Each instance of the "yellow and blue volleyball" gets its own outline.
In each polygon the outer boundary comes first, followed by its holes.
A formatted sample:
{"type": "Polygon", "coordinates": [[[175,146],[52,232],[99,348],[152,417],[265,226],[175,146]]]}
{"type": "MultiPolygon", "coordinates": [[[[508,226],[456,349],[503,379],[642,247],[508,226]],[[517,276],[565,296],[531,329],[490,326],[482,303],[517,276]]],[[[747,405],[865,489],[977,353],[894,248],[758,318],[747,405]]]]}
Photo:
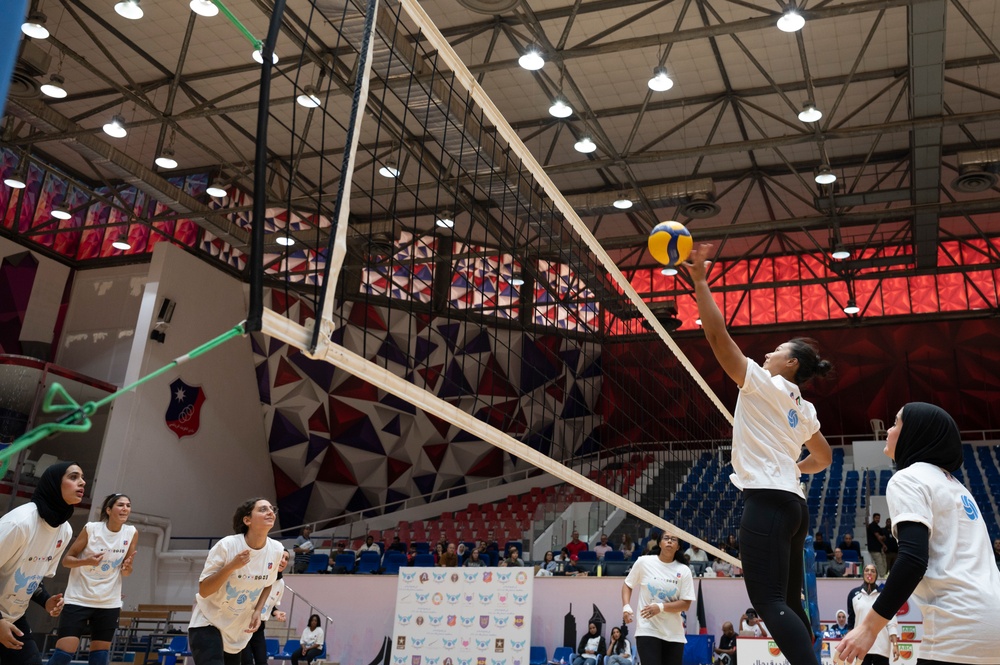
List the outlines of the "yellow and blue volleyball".
{"type": "Polygon", "coordinates": [[[693,248],[693,239],[687,228],[681,223],[674,221],[667,221],[657,224],[651,231],[648,240],[648,249],[653,258],[660,263],[667,266],[676,266],[686,260],[693,248]]]}

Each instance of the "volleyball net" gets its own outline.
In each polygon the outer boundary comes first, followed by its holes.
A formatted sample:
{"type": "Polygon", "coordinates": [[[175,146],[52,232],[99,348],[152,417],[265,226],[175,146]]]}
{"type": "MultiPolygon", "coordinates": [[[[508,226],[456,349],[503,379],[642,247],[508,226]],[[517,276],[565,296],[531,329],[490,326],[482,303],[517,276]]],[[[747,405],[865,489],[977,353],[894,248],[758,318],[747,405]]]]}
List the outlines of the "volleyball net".
{"type": "MultiPolygon", "coordinates": [[[[261,313],[257,347],[288,346],[277,355],[336,367],[320,382],[329,395],[329,420],[340,422],[340,435],[370,455],[384,454],[411,470],[389,478],[362,506],[379,504],[407,494],[441,495],[477,476],[503,476],[519,470],[540,470],[566,483],[593,506],[588,518],[603,531],[617,508],[641,523],[662,528],[736,564],[715,546],[738,524],[737,505],[725,479],[728,457],[717,449],[731,434],[731,416],[671,337],[663,303],[645,303],[581,218],[581,204],[564,196],[417,2],[319,0],[286,13],[277,49],[297,67],[274,66],[265,113],[267,167],[255,193],[266,213],[255,221],[261,246],[252,258],[256,280],[251,298],[261,313]],[[275,103],[305,95],[296,105],[275,103]]],[[[336,473],[322,473],[318,479],[336,483],[336,473]]]]}

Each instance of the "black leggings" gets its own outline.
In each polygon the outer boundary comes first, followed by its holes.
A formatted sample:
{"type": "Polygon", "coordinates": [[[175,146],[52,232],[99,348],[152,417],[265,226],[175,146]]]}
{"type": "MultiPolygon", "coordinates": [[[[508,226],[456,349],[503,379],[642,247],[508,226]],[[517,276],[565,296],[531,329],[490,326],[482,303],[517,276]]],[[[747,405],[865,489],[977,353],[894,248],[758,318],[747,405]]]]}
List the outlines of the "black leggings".
{"type": "Polygon", "coordinates": [[[861,665],[889,665],[889,661],[888,657],[876,654],[868,653],[864,658],[861,665]]]}
{"type": "Polygon", "coordinates": [[[0,665],[41,665],[42,661],[37,645],[32,636],[26,616],[21,616],[13,625],[23,632],[23,636],[14,637],[24,645],[16,650],[0,645],[0,665]]]}
{"type": "Polygon", "coordinates": [[[791,665],[818,664],[818,659],[813,647],[813,634],[801,600],[803,573],[803,548],[808,529],[809,516],[805,500],[793,493],[780,490],[744,490],[744,509],[740,529],[740,550],[746,588],[751,604],[765,623],[769,632],[791,665]]]}
{"type": "Polygon", "coordinates": [[[188,633],[189,648],[196,665],[242,665],[242,652],[232,653],[225,652],[221,632],[214,626],[199,627],[189,628],[188,633]]]}
{"type": "Polygon", "coordinates": [[[685,643],[671,642],[649,636],[640,636],[635,638],[639,661],[644,665],[682,665],[685,643]]]}
{"type": "Polygon", "coordinates": [[[321,653],[322,649],[318,646],[314,646],[309,648],[303,656],[301,648],[296,650],[295,653],[291,654],[291,661],[292,665],[298,665],[300,660],[305,660],[306,662],[311,664],[314,659],[321,653]]]}
{"type": "Polygon", "coordinates": [[[268,658],[265,634],[266,622],[262,621],[258,630],[252,634],[250,640],[247,645],[241,653],[242,665],[268,665],[268,658]]]}

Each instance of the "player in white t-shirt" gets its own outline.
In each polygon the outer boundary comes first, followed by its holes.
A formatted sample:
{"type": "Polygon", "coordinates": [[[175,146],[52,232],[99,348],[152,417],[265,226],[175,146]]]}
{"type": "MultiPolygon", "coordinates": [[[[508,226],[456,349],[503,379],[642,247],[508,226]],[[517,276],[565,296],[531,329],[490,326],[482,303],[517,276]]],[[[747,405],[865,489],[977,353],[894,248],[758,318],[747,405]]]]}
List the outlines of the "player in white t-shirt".
{"type": "Polygon", "coordinates": [[[74,506],[83,500],[85,483],[81,467],[71,462],[58,462],[49,466],[43,473],[29,503],[19,506],[0,518],[0,665],[41,665],[41,658],[25,614],[29,600],[42,605],[51,617],[59,616],[63,608],[62,594],[49,595],[41,581],[46,577],[52,577],[72,538],[72,529],[68,523],[74,512],[74,506]]]}
{"type": "Polygon", "coordinates": [[[199,580],[199,587],[188,631],[189,647],[196,665],[241,665],[241,652],[259,626],[261,619],[260,613],[268,599],[272,585],[276,581],[283,550],[282,544],[266,536],[274,525],[277,511],[266,498],[257,498],[245,502],[238,507],[233,519],[234,535],[223,538],[211,548],[199,580]]]}
{"type": "Polygon", "coordinates": [[[118,493],[107,496],[101,507],[101,521],[87,523],[68,550],[62,564],[71,570],[64,598],[65,606],[60,619],[58,630],[59,638],[47,665],[68,665],[79,646],[81,636],[86,634],[91,636],[88,659],[89,665],[107,665],[109,661],[109,649],[117,628],[122,604],[122,578],[130,575],[137,544],[136,527],[126,524],[131,511],[131,502],[128,496],[118,493]]]}
{"type": "MultiPolygon", "coordinates": [[[[863,576],[864,584],[851,590],[848,596],[848,609],[847,632],[854,628],[856,624],[862,622],[870,611],[881,591],[877,584],[878,574],[878,567],[874,564],[869,564],[864,567],[863,576]]],[[[861,665],[889,665],[890,653],[893,661],[899,661],[899,653],[897,643],[899,636],[899,628],[894,615],[884,628],[880,631],[873,645],[868,651],[861,665]]]]}
{"type": "Polygon", "coordinates": [[[630,603],[633,589],[639,588],[639,610],[637,619],[636,646],[640,662],[661,665],[678,665],[682,663],[686,640],[681,612],[687,611],[696,597],[690,568],[676,559],[679,546],[678,537],[665,533],[659,534],[659,554],[640,556],[633,565],[622,587],[623,623],[628,624],[636,618],[630,603]]]}
{"type": "Polygon", "coordinates": [[[242,665],[268,665],[268,657],[266,643],[266,622],[272,618],[276,621],[283,622],[287,619],[285,612],[277,610],[286,587],[282,575],[288,563],[290,555],[286,549],[282,555],[279,564],[277,578],[272,586],[267,600],[261,610],[261,620],[259,628],[254,632],[242,653],[242,665]]]}
{"type": "Polygon", "coordinates": [[[760,365],[745,356],[726,330],[724,319],[713,297],[707,281],[711,245],[703,244],[693,252],[686,264],[693,282],[703,329],[715,356],[726,373],[740,388],[733,424],[732,483],[743,492],[744,507],[740,529],[740,555],[748,596],[785,656],[796,665],[817,663],[811,626],[801,602],[804,544],[810,520],[800,481],[801,474],[819,472],[833,461],[830,446],[822,435],[814,406],[803,398],[799,387],[815,376],[823,376],[833,368],[829,362],[820,358],[812,340],[797,338],[781,344],[760,365]],[[809,456],[797,462],[805,445],[809,456]]]}
{"type": "Polygon", "coordinates": [[[843,639],[837,650],[844,661],[862,657],[875,641],[876,636],[911,595],[921,610],[924,632],[920,647],[920,661],[991,665],[1000,664],[995,632],[1000,624],[1000,571],[995,565],[988,532],[974,497],[952,474],[963,465],[960,431],[952,418],[940,407],[920,402],[904,405],[887,434],[885,454],[896,462],[897,470],[888,484],[887,497],[893,532],[899,543],[899,553],[883,589],[865,618],[843,639]]]}

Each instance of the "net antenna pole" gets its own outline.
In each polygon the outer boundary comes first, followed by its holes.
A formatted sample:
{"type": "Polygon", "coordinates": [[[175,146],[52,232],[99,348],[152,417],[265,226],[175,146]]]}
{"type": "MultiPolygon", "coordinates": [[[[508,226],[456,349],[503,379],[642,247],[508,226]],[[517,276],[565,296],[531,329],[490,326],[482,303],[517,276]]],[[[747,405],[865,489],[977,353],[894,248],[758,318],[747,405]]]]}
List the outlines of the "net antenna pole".
{"type": "Polygon", "coordinates": [[[533,176],[593,253],[642,315],[724,417],[732,424],[733,416],[694,367],[605,250],[524,144],[516,132],[497,108],[465,64],[440,32],[417,0],[400,0],[401,5],[420,30],[422,35],[437,52],[439,57],[470,92],[471,96],[520,160],[527,165],[533,176]]]}
{"type": "Polygon", "coordinates": [[[372,64],[374,26],[379,7],[378,0],[368,0],[366,11],[364,33],[361,45],[351,108],[350,119],[347,124],[346,147],[343,154],[341,173],[332,223],[333,229],[329,236],[326,252],[328,264],[325,278],[321,286],[316,319],[308,349],[310,355],[315,354],[319,344],[324,322],[330,324],[329,319],[323,315],[333,310],[337,280],[347,253],[347,234],[350,211],[351,188],[357,150],[360,140],[360,127],[364,117],[364,110],[367,104],[372,64]]]}
{"type": "Polygon", "coordinates": [[[250,297],[247,320],[245,325],[248,332],[260,331],[262,323],[263,299],[264,222],[266,209],[268,160],[267,142],[271,84],[273,64],[273,56],[277,38],[281,28],[285,6],[285,0],[275,0],[266,38],[260,46],[262,59],[258,106],[257,133],[255,148],[254,179],[251,237],[250,297]]]}

